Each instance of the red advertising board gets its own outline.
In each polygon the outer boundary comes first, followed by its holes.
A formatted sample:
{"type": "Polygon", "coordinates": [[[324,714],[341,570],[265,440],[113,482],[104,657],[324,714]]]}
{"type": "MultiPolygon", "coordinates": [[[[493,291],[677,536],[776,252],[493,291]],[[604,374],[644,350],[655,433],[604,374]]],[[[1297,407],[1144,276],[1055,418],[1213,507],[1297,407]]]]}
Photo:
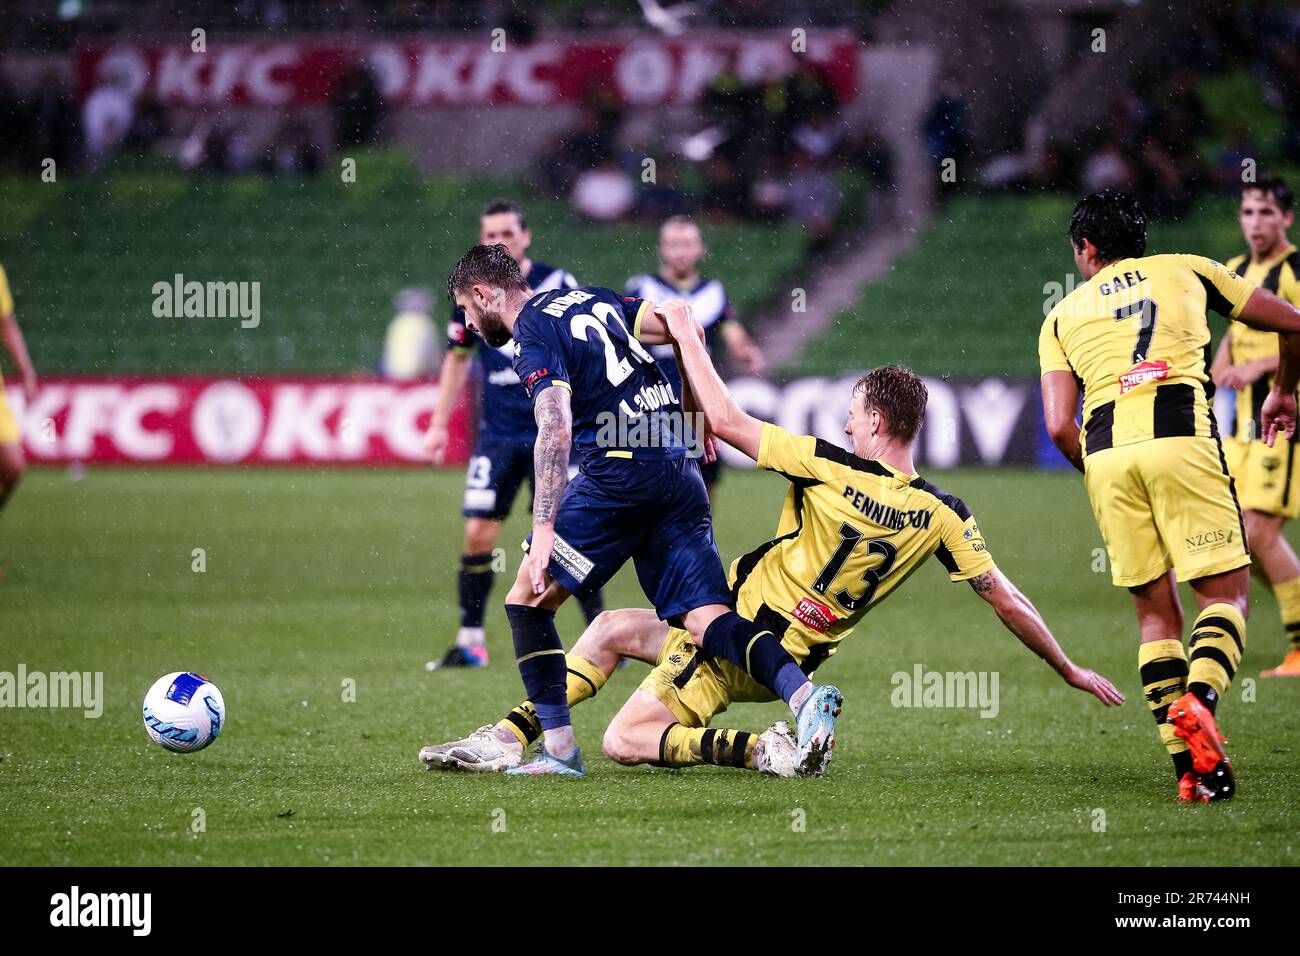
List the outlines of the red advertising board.
{"type": "MultiPolygon", "coordinates": [[[[371,379],[263,377],[77,377],[44,379],[34,401],[27,404],[19,387],[6,383],[9,406],[19,420],[25,449],[32,463],[275,465],[415,465],[425,463],[421,442],[436,403],[436,384],[429,382],[402,383],[371,379]]],[[[467,460],[472,438],[468,410],[461,404],[452,413],[447,464],[464,464],[467,460]]]]}
{"type": "Polygon", "coordinates": [[[388,41],[347,42],[310,39],[211,45],[197,53],[188,45],[123,45],[84,48],[78,55],[78,86],[83,97],[107,76],[123,77],[136,94],[150,96],[169,106],[204,107],[227,105],[279,107],[327,103],[340,77],[352,63],[364,62],[373,72],[385,101],[396,108],[475,107],[497,104],[542,105],[580,100],[594,86],[614,93],[624,104],[644,106],[694,103],[717,75],[729,69],[748,82],[784,76],[800,60],[814,63],[843,99],[856,96],[858,40],[840,32],[810,31],[800,39],[787,30],[755,33],[703,33],[672,39],[642,36],[597,39],[568,36],[546,36],[531,44],[494,44],[490,34],[474,40],[388,41]]]}

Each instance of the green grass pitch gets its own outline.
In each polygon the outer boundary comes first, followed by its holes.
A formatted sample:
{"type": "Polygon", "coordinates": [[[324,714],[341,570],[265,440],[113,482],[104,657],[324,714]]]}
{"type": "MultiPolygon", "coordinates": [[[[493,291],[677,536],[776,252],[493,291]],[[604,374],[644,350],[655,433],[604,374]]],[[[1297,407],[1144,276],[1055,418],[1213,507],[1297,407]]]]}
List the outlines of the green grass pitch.
{"type": "MultiPolygon", "coordinates": [[[[103,671],[106,709],[97,721],[68,710],[0,709],[0,864],[170,865],[253,864],[1169,864],[1175,860],[1260,865],[1298,863],[1294,763],[1300,720],[1300,683],[1257,681],[1254,701],[1242,701],[1245,681],[1278,659],[1284,647],[1271,595],[1257,592],[1246,662],[1220,713],[1239,771],[1240,795],[1231,805],[1181,808],[1137,680],[1134,625],[1127,597],[1092,569],[1099,541],[1080,483],[1073,475],[1007,471],[931,475],[972,505],[999,563],[1037,603],[1072,657],[1114,678],[1130,700],[1112,711],[1065,685],[1016,641],[965,585],[951,585],[935,562],[869,617],[820,675],[839,684],[847,697],[835,759],[827,779],[774,780],[729,770],[622,768],[599,755],[601,729],[646,672],[642,664],[618,671],[599,697],[574,712],[591,771],[587,780],[527,780],[426,773],[415,760],[418,748],[494,720],[521,696],[497,588],[488,625],[493,665],[483,672],[428,674],[422,663],[447,645],[456,621],[453,572],[460,545],[459,474],[410,471],[92,471],[78,482],[59,470],[35,470],[0,523],[0,669],[103,671]],[[227,732],[204,753],[171,755],[150,743],[140,721],[140,700],[154,678],[176,669],[198,669],[216,680],[228,704],[227,732]],[[986,720],[973,710],[893,708],[891,675],[920,663],[934,671],[998,671],[1001,712],[986,720]],[[191,571],[194,548],[206,549],[206,572],[191,571]],[[346,678],[356,681],[356,702],[342,700],[346,678]]],[[[773,530],[785,482],[774,475],[728,472],[716,514],[725,559],[759,544],[773,530]]],[[[757,730],[784,716],[781,705],[742,705],[723,715],[722,724],[757,730]]],[[[610,607],[645,603],[629,570],[609,587],[610,607]]],[[[512,572],[527,516],[520,514],[506,527],[512,572]]],[[[579,634],[576,608],[559,618],[567,642],[579,634]]]]}

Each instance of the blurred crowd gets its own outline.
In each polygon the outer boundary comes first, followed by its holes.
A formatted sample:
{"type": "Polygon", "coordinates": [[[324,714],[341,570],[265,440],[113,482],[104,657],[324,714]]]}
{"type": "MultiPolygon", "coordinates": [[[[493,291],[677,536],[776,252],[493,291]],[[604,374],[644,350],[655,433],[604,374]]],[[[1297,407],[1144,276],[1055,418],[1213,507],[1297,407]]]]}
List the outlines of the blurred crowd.
{"type": "Polygon", "coordinates": [[[655,149],[623,145],[624,111],[606,90],[592,90],[582,104],[578,124],[555,139],[538,160],[537,180],[551,196],[568,200],[580,215],[599,221],[635,219],[658,222],[671,215],[690,214],[712,219],[789,220],[804,224],[815,244],[829,239],[844,203],[844,173],[862,175],[870,192],[888,196],[893,183],[890,151],[842,120],[840,99],[817,65],[805,60],[793,64],[789,74],[766,82],[746,82],[731,71],[715,77],[691,121],[655,131],[655,149]]]}
{"type": "Polygon", "coordinates": [[[1081,192],[1109,189],[1134,190],[1144,196],[1152,213],[1165,219],[1183,216],[1199,194],[1213,190],[1232,192],[1239,188],[1245,172],[1264,156],[1278,156],[1290,163],[1300,163],[1300,0],[1277,3],[1235,3],[1230,0],[1214,0],[1187,8],[1189,22],[1165,36],[1108,105],[1101,123],[1071,146],[1052,145],[1028,179],[1037,186],[1081,192]],[[1223,127],[1222,116],[1215,124],[1204,99],[1207,82],[1229,82],[1244,69],[1251,80],[1243,90],[1243,113],[1249,115],[1262,90],[1264,105],[1282,117],[1282,129],[1276,139],[1258,123],[1252,132],[1245,121],[1223,127]]]}

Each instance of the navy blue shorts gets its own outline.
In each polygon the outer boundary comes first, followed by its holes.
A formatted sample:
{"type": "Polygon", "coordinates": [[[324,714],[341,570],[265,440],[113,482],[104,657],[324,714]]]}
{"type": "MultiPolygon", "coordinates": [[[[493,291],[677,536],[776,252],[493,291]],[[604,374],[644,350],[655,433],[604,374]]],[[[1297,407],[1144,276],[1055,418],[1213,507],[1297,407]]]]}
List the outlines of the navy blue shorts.
{"type": "Polygon", "coordinates": [[[693,609],[712,604],[730,605],[731,597],[713,533],[709,502],[697,460],[685,458],[669,461],[594,459],[569,483],[556,517],[556,540],[549,569],[552,576],[570,592],[582,598],[603,586],[631,558],[641,586],[663,620],[673,619],[693,609]]]}
{"type": "Polygon", "coordinates": [[[532,485],[533,477],[533,443],[480,440],[469,461],[463,504],[463,517],[503,520],[508,516],[521,486],[526,479],[532,485]]]}

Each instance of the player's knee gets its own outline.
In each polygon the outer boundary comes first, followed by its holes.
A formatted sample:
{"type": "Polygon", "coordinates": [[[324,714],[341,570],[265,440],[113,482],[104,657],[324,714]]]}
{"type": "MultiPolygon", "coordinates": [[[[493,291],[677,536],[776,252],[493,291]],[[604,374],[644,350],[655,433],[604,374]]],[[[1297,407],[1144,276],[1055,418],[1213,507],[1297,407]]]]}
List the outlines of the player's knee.
{"type": "Polygon", "coordinates": [[[634,645],[637,632],[635,625],[637,616],[636,609],[615,609],[602,611],[593,621],[583,636],[584,642],[590,638],[592,651],[611,653],[621,656],[634,654],[637,649],[634,645]]]}
{"type": "Polygon", "coordinates": [[[467,520],[465,528],[465,549],[468,554],[481,554],[492,551],[496,546],[499,536],[500,527],[497,523],[483,519],[472,518],[467,520]]]}
{"type": "Polygon", "coordinates": [[[1245,515],[1245,524],[1248,541],[1252,549],[1261,550],[1269,548],[1276,542],[1281,527],[1270,515],[1263,515],[1253,511],[1247,511],[1245,515]]]}
{"type": "Polygon", "coordinates": [[[615,762],[626,765],[631,765],[641,762],[634,737],[626,732],[616,721],[606,731],[602,740],[602,748],[606,757],[615,762]]]}

